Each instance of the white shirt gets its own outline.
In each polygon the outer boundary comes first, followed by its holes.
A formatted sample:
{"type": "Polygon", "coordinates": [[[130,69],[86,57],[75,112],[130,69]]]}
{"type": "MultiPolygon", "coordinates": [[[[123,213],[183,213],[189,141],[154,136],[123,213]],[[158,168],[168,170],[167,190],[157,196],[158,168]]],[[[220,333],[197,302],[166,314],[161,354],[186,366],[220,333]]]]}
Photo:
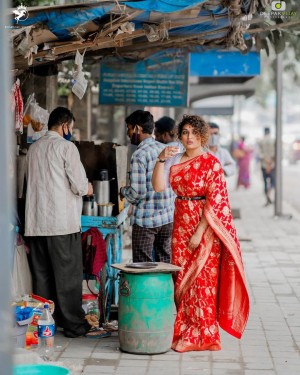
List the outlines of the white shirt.
{"type": "Polygon", "coordinates": [[[84,168],[80,160],[80,156],[78,150],[74,144],[66,140],[54,131],[48,131],[43,137],[30,146],[27,156],[27,186],[25,220],[25,236],[49,236],[70,234],[80,232],[81,226],[82,196],[88,193],[88,182],[84,168]]]}
{"type": "Polygon", "coordinates": [[[226,177],[229,177],[235,174],[236,170],[236,163],[232,157],[231,156],[228,150],[222,147],[218,146],[217,150],[214,154],[211,150],[208,150],[211,154],[215,156],[220,162],[223,170],[226,177]]]}

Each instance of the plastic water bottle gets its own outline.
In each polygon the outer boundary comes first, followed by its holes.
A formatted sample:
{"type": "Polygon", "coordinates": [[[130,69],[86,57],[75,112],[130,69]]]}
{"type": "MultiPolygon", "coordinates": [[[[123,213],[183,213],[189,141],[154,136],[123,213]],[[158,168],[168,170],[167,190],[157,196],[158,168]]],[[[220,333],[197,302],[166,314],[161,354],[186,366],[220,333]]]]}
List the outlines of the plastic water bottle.
{"type": "Polygon", "coordinates": [[[53,359],[54,349],[54,343],[55,325],[54,320],[49,309],[49,305],[45,304],[42,314],[38,322],[38,352],[41,358],[48,361],[53,359]]]}

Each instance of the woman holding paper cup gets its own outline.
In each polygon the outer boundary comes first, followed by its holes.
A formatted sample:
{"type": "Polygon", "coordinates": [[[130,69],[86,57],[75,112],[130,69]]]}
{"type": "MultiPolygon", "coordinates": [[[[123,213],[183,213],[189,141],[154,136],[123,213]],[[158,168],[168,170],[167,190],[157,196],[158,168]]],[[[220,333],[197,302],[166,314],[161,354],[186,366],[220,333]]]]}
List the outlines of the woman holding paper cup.
{"type": "Polygon", "coordinates": [[[199,116],[184,115],[178,127],[178,135],[185,149],[183,153],[177,153],[174,147],[166,147],[160,154],[153,173],[152,182],[155,191],[160,192],[170,185],[176,194],[173,231],[172,238],[172,263],[182,268],[174,277],[177,314],[175,321],[172,348],[179,352],[207,350],[221,350],[221,345],[219,331],[219,326],[235,337],[240,338],[245,328],[249,311],[249,299],[247,290],[239,242],[237,238],[230,207],[224,174],[219,161],[205,149],[209,136],[209,125],[199,116]]]}

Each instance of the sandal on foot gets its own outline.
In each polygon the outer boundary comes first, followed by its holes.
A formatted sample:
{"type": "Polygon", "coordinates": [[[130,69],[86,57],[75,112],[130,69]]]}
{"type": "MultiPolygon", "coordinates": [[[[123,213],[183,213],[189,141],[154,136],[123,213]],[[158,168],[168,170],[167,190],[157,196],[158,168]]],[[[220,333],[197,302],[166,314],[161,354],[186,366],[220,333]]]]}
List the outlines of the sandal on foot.
{"type": "Polygon", "coordinates": [[[111,333],[104,330],[100,328],[98,328],[92,327],[85,335],[85,337],[95,339],[103,338],[111,336],[111,333]]]}

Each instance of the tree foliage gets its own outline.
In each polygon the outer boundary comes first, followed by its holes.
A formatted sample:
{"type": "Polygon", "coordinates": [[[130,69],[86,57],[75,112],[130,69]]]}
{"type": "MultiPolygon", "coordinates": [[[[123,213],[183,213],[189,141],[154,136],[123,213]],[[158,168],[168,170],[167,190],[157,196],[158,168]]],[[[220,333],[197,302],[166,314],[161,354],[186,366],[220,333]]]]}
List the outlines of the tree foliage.
{"type": "MultiPolygon", "coordinates": [[[[276,12],[272,11],[271,6],[262,7],[261,5],[258,7],[257,12],[250,21],[249,32],[254,38],[257,49],[266,49],[267,55],[270,47],[273,48],[277,54],[282,52],[287,44],[297,47],[297,38],[300,32],[300,4],[295,2],[294,0],[291,0],[286,11],[278,11],[276,12]]],[[[253,39],[249,42],[249,47],[252,45],[253,39]]]]}
{"type": "Polygon", "coordinates": [[[286,3],[286,10],[276,12],[272,11],[271,5],[266,5],[263,0],[261,0],[257,9],[257,13],[253,17],[253,22],[249,28],[249,32],[252,37],[247,42],[248,50],[254,47],[259,51],[264,50],[270,59],[274,60],[277,54],[283,53],[285,62],[284,69],[292,74],[295,81],[300,83],[300,77],[298,63],[300,60],[300,44],[298,40],[300,33],[300,4],[298,0],[291,0],[286,3]]]}

